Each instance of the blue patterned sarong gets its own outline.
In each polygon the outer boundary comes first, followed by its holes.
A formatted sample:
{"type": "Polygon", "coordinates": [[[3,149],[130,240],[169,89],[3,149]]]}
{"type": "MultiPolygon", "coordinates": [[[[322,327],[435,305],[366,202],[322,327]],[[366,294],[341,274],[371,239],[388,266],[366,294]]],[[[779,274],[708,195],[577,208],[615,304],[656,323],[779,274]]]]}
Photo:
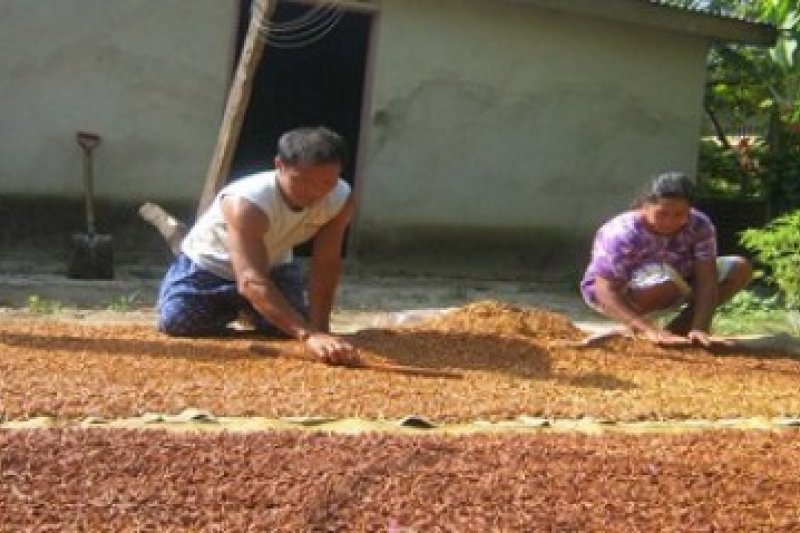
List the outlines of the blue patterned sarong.
{"type": "MultiPolygon", "coordinates": [[[[220,277],[198,266],[181,253],[170,267],[160,287],[157,306],[159,330],[173,336],[209,336],[229,333],[228,324],[238,318],[241,312],[250,316],[257,331],[272,336],[286,336],[283,332],[267,321],[253,308],[249,301],[239,294],[235,282],[220,277]]],[[[305,285],[300,267],[293,263],[276,265],[270,271],[270,279],[291,305],[304,316],[308,316],[305,296],[305,285]]]]}

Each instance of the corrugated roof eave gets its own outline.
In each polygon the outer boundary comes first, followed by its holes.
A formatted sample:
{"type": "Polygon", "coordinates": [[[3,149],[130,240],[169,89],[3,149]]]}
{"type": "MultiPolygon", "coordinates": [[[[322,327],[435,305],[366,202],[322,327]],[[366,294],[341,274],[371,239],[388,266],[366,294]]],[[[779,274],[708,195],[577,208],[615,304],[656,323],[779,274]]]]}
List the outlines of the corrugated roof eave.
{"type": "Polygon", "coordinates": [[[508,0],[515,3],[532,5],[556,11],[566,12],[647,27],[683,33],[717,41],[769,47],[774,46],[778,36],[778,30],[771,24],[756,22],[712,12],[679,6],[666,0],[508,0]]]}

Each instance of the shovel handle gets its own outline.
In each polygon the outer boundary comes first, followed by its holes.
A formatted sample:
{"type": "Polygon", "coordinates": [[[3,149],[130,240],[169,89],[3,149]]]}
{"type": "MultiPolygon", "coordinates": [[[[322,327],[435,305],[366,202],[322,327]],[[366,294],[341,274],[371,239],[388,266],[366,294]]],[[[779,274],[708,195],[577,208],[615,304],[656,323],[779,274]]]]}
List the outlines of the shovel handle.
{"type": "Polygon", "coordinates": [[[92,150],[100,144],[100,137],[98,134],[84,131],[78,131],[76,137],[78,145],[83,149],[84,155],[84,188],[86,217],[87,233],[91,236],[96,233],[95,226],[94,192],[93,185],[92,150]]]}
{"type": "Polygon", "coordinates": [[[86,151],[89,152],[93,149],[100,144],[101,139],[99,135],[94,133],[88,132],[79,131],[76,136],[78,145],[86,151]]]}

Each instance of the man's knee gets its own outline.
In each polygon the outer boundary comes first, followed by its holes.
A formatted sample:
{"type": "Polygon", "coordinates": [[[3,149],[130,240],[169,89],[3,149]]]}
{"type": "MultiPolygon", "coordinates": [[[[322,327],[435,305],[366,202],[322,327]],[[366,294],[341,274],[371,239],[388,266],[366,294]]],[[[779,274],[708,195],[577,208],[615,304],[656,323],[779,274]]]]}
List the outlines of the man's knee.
{"type": "Polygon", "coordinates": [[[178,337],[186,337],[212,335],[225,329],[210,323],[209,317],[205,316],[196,308],[183,305],[179,302],[175,301],[167,301],[160,304],[158,310],[157,327],[159,331],[168,335],[178,337]]]}
{"type": "Polygon", "coordinates": [[[159,331],[168,335],[178,337],[191,336],[191,332],[187,330],[182,322],[171,316],[167,316],[159,315],[157,322],[157,327],[159,331]]]}
{"type": "Polygon", "coordinates": [[[165,312],[162,307],[159,311],[157,322],[157,327],[159,331],[168,335],[178,337],[191,336],[194,332],[191,327],[191,322],[184,319],[176,313],[165,312]]]}

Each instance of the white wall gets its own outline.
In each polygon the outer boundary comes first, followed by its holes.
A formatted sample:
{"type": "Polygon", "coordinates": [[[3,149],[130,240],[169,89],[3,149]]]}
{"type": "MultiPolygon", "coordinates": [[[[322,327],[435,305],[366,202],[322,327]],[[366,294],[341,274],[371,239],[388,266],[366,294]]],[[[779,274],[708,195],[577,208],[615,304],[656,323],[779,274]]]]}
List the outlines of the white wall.
{"type": "MultiPolygon", "coordinates": [[[[541,230],[586,240],[599,222],[624,206],[648,174],[668,169],[693,170],[702,111],[707,42],[699,38],[565,14],[498,0],[379,0],[371,75],[358,186],[361,201],[354,230],[353,250],[363,250],[405,234],[404,228],[417,227],[410,241],[432,228],[464,228],[455,238],[474,234],[470,228],[491,229],[483,241],[509,236],[500,246],[543,247],[532,235],[541,230]]],[[[230,70],[238,1],[232,0],[0,0],[0,194],[81,196],[81,154],[74,140],[77,129],[97,132],[104,138],[96,157],[97,197],[134,202],[149,199],[196,202],[216,140],[230,70]]]]}
{"type": "Polygon", "coordinates": [[[356,236],[361,249],[389,236],[387,228],[409,226],[443,227],[466,223],[477,227],[542,228],[570,228],[586,234],[602,219],[625,205],[649,173],[670,169],[693,171],[702,111],[707,43],[697,38],[590,19],[504,2],[477,0],[383,0],[381,10],[369,140],[371,148],[363,172],[361,205],[356,236]]]}
{"type": "Polygon", "coordinates": [[[99,133],[103,140],[96,153],[96,194],[100,197],[135,201],[150,198],[198,198],[216,138],[230,69],[237,1],[227,0],[1,0],[0,11],[0,194],[81,196],[81,153],[74,139],[77,129],[99,133]]]}

